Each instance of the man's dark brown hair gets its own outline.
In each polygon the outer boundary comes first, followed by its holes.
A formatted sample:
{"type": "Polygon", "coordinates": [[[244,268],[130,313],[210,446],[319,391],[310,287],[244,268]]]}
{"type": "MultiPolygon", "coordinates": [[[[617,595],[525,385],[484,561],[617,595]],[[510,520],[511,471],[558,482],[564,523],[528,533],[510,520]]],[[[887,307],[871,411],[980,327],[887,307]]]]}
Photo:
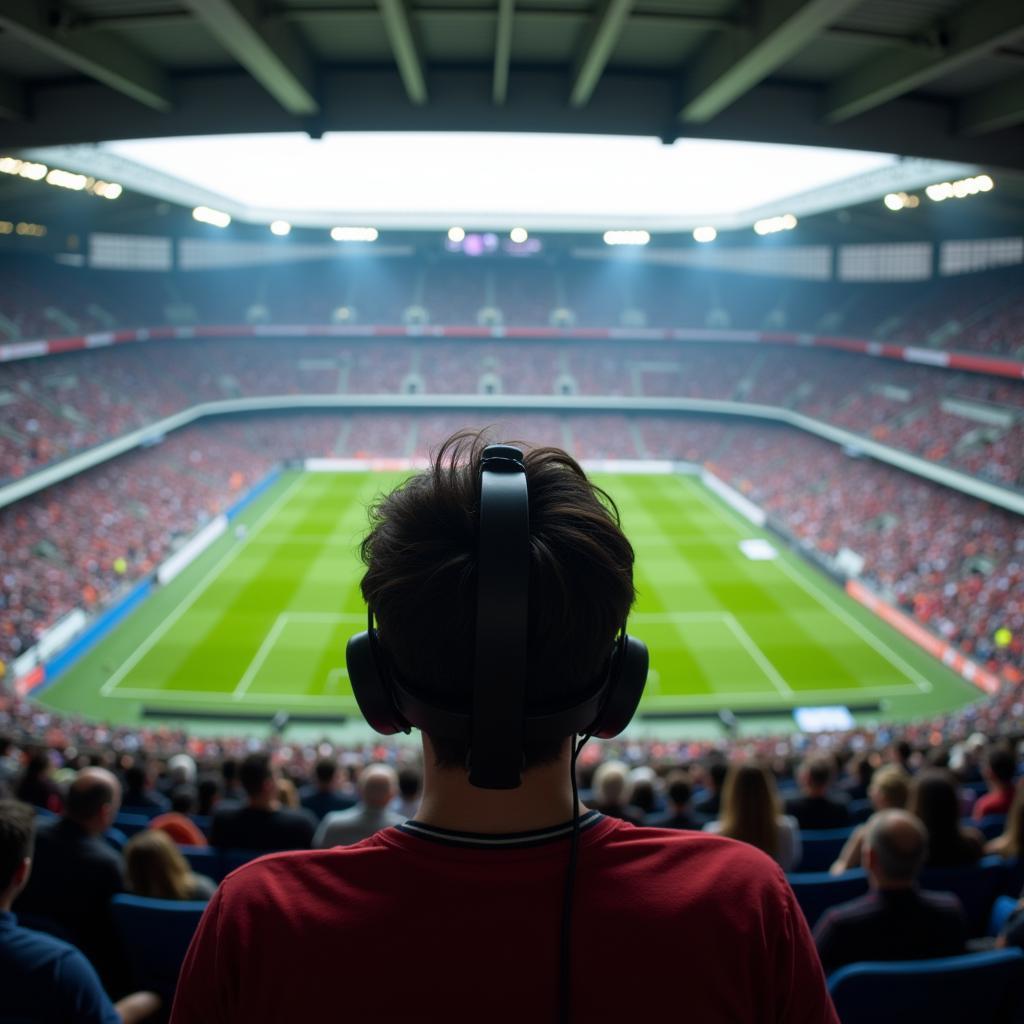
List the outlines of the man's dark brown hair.
{"type": "MultiPolygon", "coordinates": [[[[481,433],[458,433],[444,442],[427,469],[377,501],[370,511],[371,529],[361,548],[367,569],[362,581],[362,595],[375,614],[389,666],[410,688],[440,705],[468,709],[472,696],[476,615],[481,451],[491,441],[481,433]]],[[[531,551],[527,664],[527,707],[531,713],[562,706],[591,691],[602,681],[618,630],[624,625],[634,598],[632,547],[620,528],[617,509],[609,496],[590,481],[573,457],[556,448],[535,448],[526,452],[531,551]]],[[[440,766],[464,766],[467,754],[465,744],[432,737],[440,766]]],[[[559,742],[527,746],[526,767],[555,759],[563,744],[559,742]]]]}
{"type": "Polygon", "coordinates": [[[26,857],[31,857],[34,843],[35,821],[35,813],[33,808],[26,804],[15,800],[0,800],[0,892],[4,891],[10,886],[16,872],[26,857]]]}

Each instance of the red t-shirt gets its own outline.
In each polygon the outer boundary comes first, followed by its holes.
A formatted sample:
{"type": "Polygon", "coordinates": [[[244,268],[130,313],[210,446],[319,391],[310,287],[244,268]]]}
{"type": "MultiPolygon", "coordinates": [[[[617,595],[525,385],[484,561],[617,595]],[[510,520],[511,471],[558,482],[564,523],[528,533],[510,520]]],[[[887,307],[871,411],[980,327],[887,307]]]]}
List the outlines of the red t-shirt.
{"type": "Polygon", "coordinates": [[[1014,799],[1014,791],[1011,785],[1010,787],[1000,787],[997,791],[984,794],[977,798],[973,806],[972,816],[976,821],[991,815],[1007,815],[1014,799]]]}
{"type": "MultiPolygon", "coordinates": [[[[268,855],[232,873],[221,885],[206,911],[186,957],[171,1018],[172,1024],[402,1019],[500,1022],[557,1020],[561,909],[568,854],[567,827],[505,837],[454,833],[409,822],[346,848],[268,855]]],[[[811,935],[784,875],[772,860],[750,846],[714,835],[637,827],[590,812],[582,821],[573,921],[572,998],[574,1021],[643,1020],[664,1013],[696,1022],[784,1022],[788,1024],[838,1024],[811,935]]]]}

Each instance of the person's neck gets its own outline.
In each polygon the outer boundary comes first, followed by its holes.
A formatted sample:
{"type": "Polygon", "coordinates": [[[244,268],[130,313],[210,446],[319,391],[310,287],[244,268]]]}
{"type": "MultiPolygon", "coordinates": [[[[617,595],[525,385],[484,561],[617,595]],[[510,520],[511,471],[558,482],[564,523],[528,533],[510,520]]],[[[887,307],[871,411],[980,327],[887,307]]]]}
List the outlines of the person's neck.
{"type": "Polygon", "coordinates": [[[424,787],[416,821],[450,830],[493,834],[524,832],[556,826],[572,818],[572,793],[569,772],[568,743],[563,755],[554,763],[533,768],[523,773],[521,786],[511,790],[485,790],[470,785],[467,773],[461,769],[437,768],[429,739],[424,736],[424,787]]]}
{"type": "Polygon", "coordinates": [[[268,798],[259,797],[250,799],[248,806],[252,809],[262,811],[275,811],[280,808],[280,804],[278,800],[274,798],[268,798]]]}
{"type": "Polygon", "coordinates": [[[907,891],[913,889],[916,883],[914,880],[900,881],[895,881],[874,876],[869,877],[871,887],[876,890],[882,892],[892,892],[907,891]]]}

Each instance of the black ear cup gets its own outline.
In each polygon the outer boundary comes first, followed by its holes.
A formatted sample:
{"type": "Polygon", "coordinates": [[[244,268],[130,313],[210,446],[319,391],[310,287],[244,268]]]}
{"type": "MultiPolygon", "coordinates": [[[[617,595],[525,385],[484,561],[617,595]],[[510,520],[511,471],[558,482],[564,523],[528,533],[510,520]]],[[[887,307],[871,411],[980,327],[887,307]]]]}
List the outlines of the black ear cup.
{"type": "Polygon", "coordinates": [[[346,664],[350,683],[361,713],[372,728],[383,735],[392,735],[399,732],[409,733],[411,726],[394,703],[386,678],[386,670],[381,664],[381,656],[373,629],[351,636],[346,647],[346,664]]]}
{"type": "Polygon", "coordinates": [[[624,730],[636,712],[647,678],[649,663],[649,655],[645,644],[636,638],[624,634],[617,645],[609,675],[608,695],[596,720],[587,731],[592,735],[605,739],[614,737],[624,730]]]}

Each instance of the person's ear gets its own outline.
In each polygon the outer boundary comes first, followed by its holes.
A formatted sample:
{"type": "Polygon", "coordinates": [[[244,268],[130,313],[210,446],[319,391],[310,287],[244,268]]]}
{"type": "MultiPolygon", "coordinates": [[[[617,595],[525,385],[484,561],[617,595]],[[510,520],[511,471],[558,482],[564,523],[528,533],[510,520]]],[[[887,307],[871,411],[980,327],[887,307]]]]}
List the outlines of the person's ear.
{"type": "Polygon", "coordinates": [[[30,857],[25,857],[15,871],[13,878],[13,885],[15,893],[19,893],[26,885],[31,872],[32,860],[30,857]]]}

